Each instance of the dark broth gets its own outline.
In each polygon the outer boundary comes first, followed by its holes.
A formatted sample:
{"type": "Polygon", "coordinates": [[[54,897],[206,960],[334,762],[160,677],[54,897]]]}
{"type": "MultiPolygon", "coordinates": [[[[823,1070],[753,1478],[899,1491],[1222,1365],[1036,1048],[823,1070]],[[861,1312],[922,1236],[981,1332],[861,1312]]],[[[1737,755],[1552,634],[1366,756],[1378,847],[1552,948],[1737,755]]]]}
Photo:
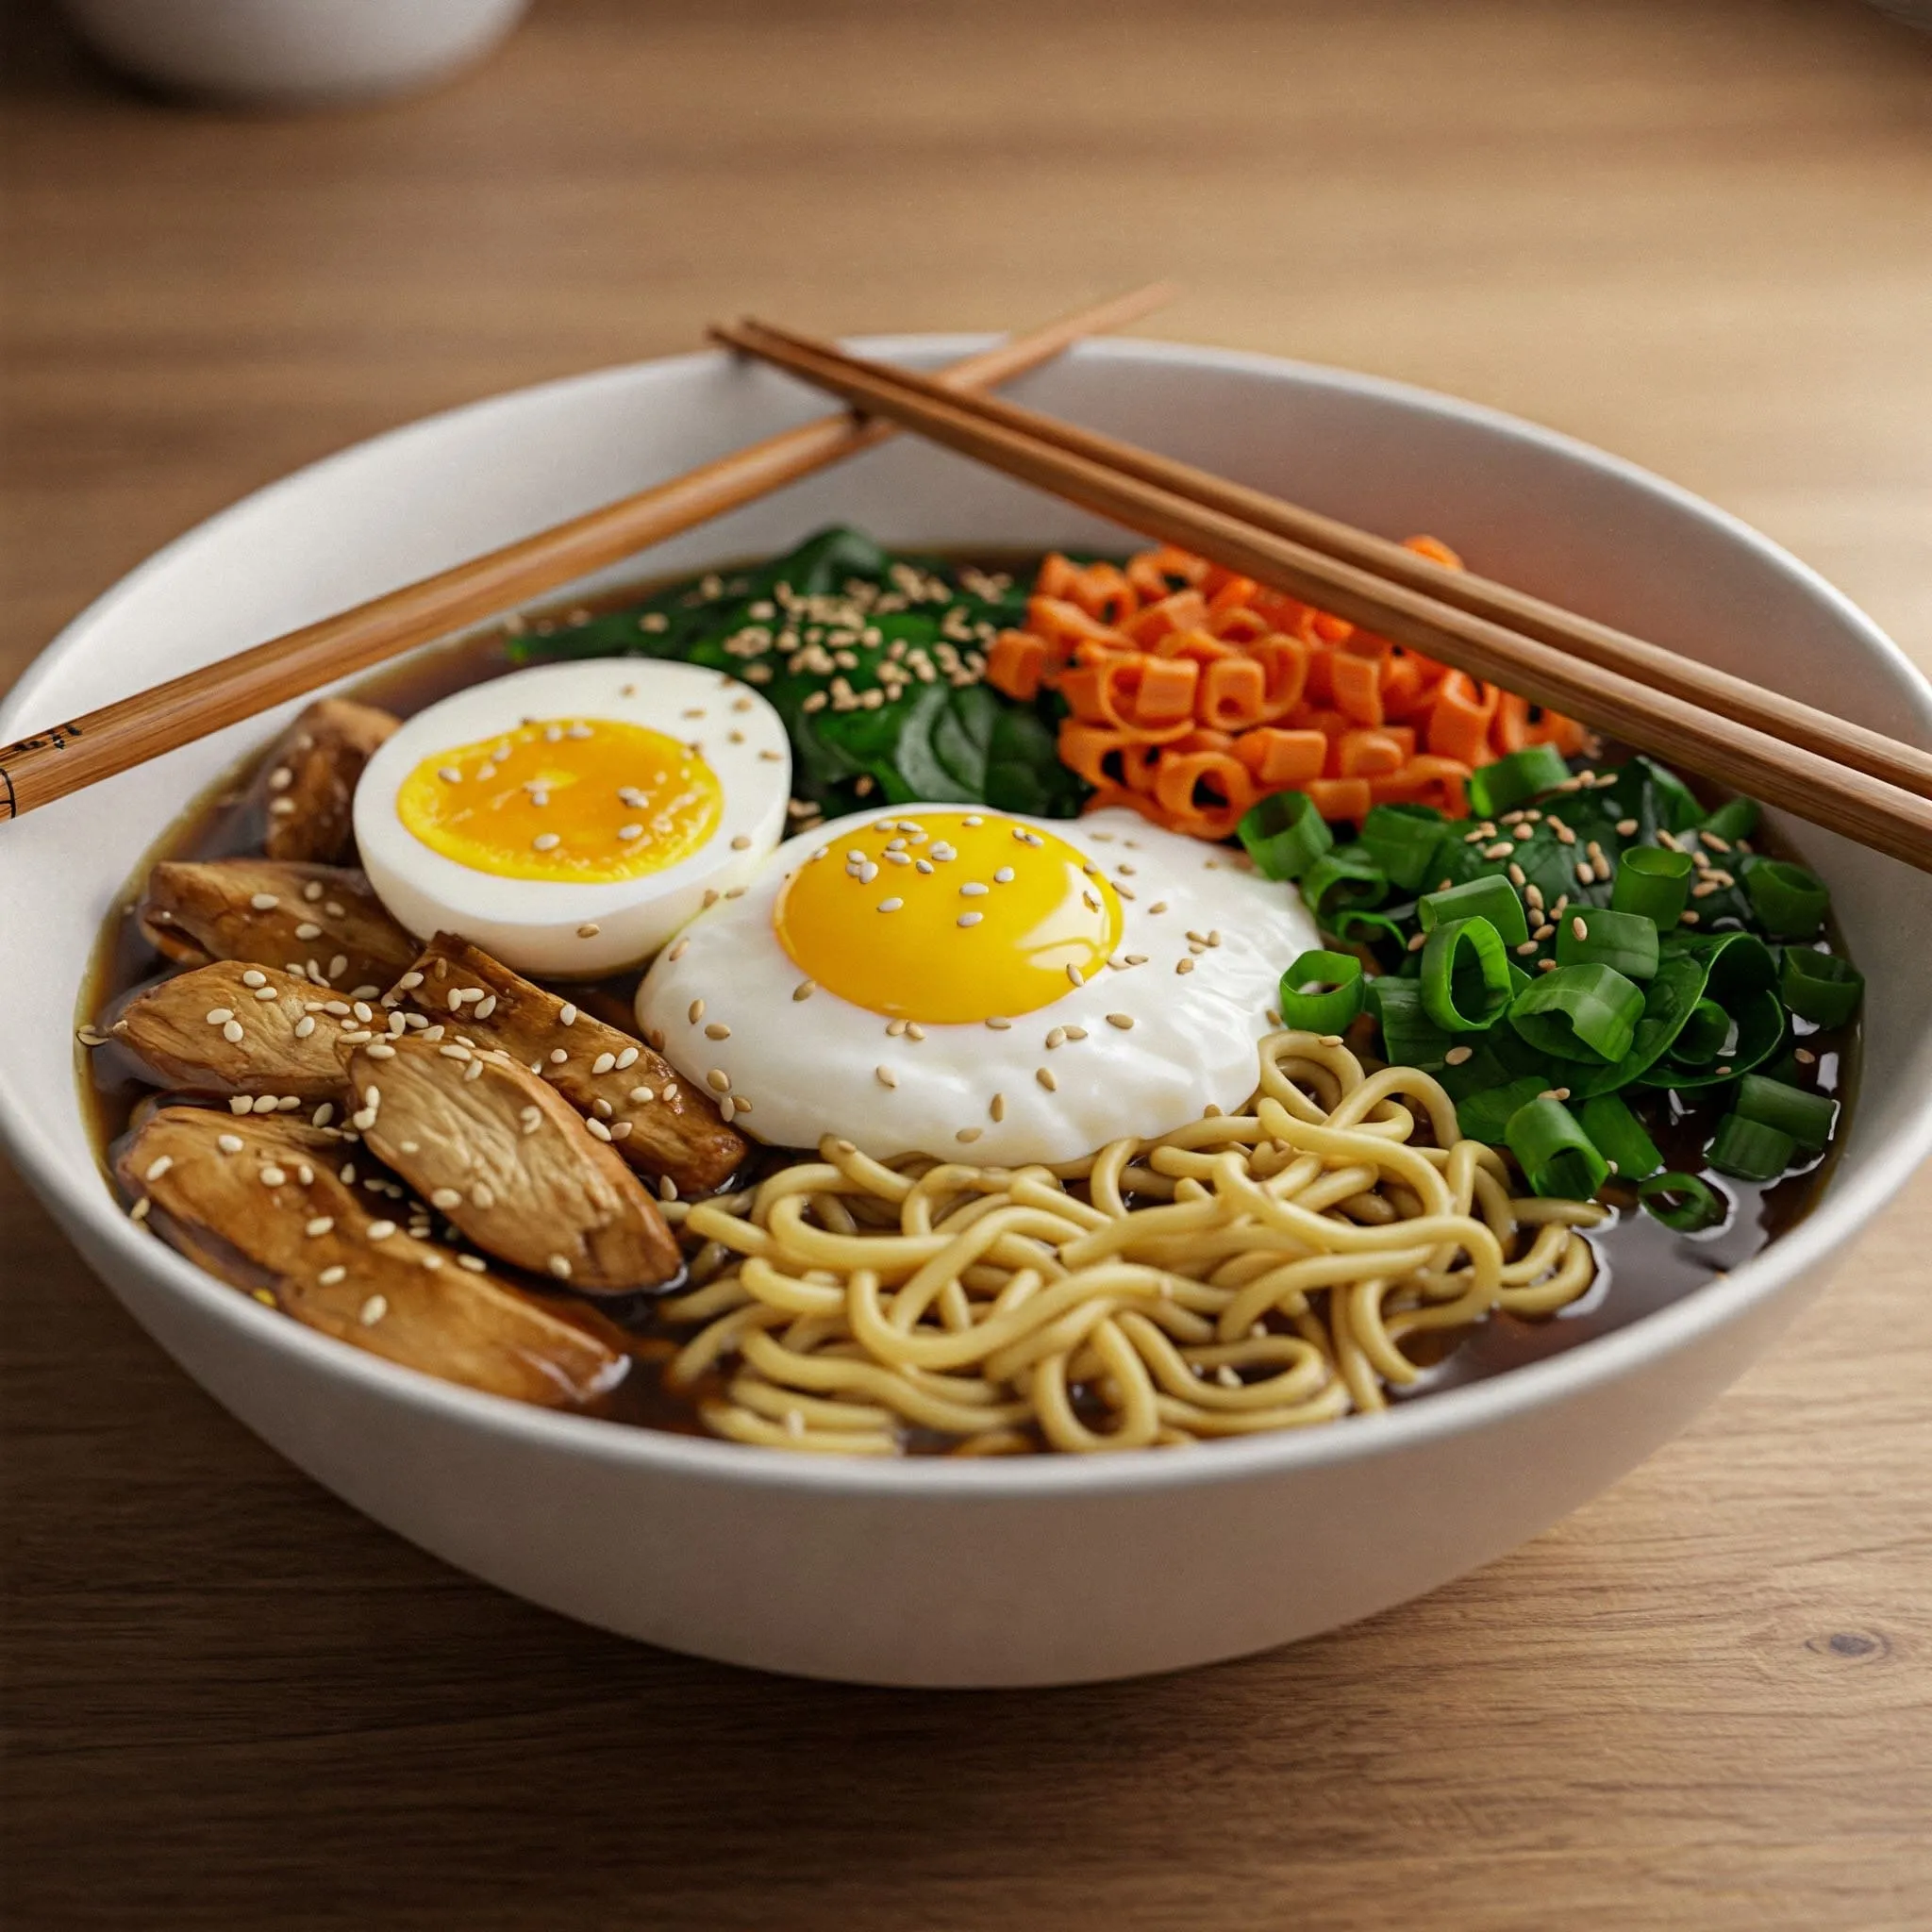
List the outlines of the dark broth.
{"type": "MultiPolygon", "coordinates": [[[[1766,1185],[1742,1181],[1706,1169],[1703,1152],[1724,1108],[1708,1090],[1689,1104],[1659,1095],[1672,1111],[1643,1109],[1644,1122],[1670,1169],[1700,1175],[1732,1206],[1723,1224],[1696,1235],[1677,1234],[1637,1207],[1634,1188],[1611,1186],[1605,1197],[1617,1210],[1607,1224],[1585,1234],[1598,1262],[1596,1279],[1583,1297],[1550,1317],[1525,1318],[1498,1311],[1472,1328],[1412,1339],[1411,1358],[1432,1357],[1413,1386],[1388,1393],[1395,1402],[1487,1377],[1571,1348],[1663,1308],[1751,1258],[1811,1210],[1825,1184],[1844,1128],[1812,1163],[1766,1185]]],[[[94,1022],[171,968],[145,941],[132,913],[149,868],[160,858],[215,858],[260,850],[265,827],[258,778],[267,747],[195,800],[148,852],[97,946],[81,1001],[81,1018],[94,1022]]],[[[600,1300],[595,1311],[630,1330],[636,1367],[596,1409],[612,1421],[703,1435],[698,1408],[721,1391],[715,1375],[675,1392],[663,1387],[660,1369],[677,1345],[654,1319],[658,1291],[619,1301],[600,1300]]],[[[347,694],[407,718],[469,686],[515,669],[506,632],[493,628],[428,650],[358,682],[347,694]]],[[[110,1044],[82,1055],[82,1091],[98,1156],[111,1183],[112,1151],[144,1107],[193,1100],[193,1096],[156,1093],[128,1056],[110,1044]]],[[[1857,1081],[1858,1028],[1821,1029],[1793,1017],[1794,1040],[1816,1058],[1798,1070],[1808,1090],[1835,1097],[1848,1109],[1857,1081]]],[[[534,634],[635,603],[675,578],[633,584],[528,620],[534,634]]],[[[572,991],[580,1005],[628,1029],[637,972],[572,991]]],[[[980,554],[970,559],[987,570],[1030,570],[1038,558],[1029,553],[980,554]]],[[[491,1266],[559,1308],[573,1302],[555,1284],[491,1266]]],[[[911,1430],[906,1445],[913,1453],[943,1451],[946,1441],[911,1430]]],[[[1766,831],[1757,845],[1775,857],[1793,857],[1766,831]]]]}

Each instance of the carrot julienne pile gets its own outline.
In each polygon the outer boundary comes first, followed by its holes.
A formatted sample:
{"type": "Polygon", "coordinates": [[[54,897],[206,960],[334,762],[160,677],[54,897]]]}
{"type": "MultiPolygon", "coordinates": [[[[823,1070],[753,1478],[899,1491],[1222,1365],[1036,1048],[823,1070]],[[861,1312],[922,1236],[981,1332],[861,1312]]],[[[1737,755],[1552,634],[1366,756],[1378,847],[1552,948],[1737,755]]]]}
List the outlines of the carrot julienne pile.
{"type": "MultiPolygon", "coordinates": [[[[1324,819],[1359,821],[1375,803],[1421,803],[1466,816],[1465,783],[1473,769],[1535,742],[1551,742],[1567,755],[1582,749],[1586,733],[1579,724],[1192,555],[1165,545],[1135,555],[1124,567],[1103,561],[1082,566],[1055,552],[1041,564],[1024,628],[1003,631],[989,653],[987,681],[1016,700],[1057,689],[1069,708],[1058,737],[1060,760],[1097,790],[1091,806],[1123,805],[1174,831],[1224,840],[1257,798],[1288,788],[1307,791],[1324,819]]],[[[1455,553],[1430,537],[1416,537],[1406,546],[1451,570],[1462,567],[1455,553]]]]}

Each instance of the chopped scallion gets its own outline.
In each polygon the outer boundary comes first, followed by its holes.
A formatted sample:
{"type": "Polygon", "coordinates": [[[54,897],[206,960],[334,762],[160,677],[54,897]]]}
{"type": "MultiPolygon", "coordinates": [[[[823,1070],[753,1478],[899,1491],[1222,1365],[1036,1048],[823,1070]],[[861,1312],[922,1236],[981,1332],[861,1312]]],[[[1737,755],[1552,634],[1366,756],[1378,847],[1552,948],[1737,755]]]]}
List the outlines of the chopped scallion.
{"type": "Polygon", "coordinates": [[[1820,1152],[1830,1142],[1837,1110],[1836,1103],[1828,1096],[1758,1074],[1746,1074],[1739,1083],[1734,1109],[1740,1118],[1779,1130],[1803,1150],[1820,1152]]]}
{"type": "Polygon", "coordinates": [[[1407,893],[1416,891],[1432,873],[1432,862],[1448,828],[1444,817],[1434,808],[1410,802],[1374,805],[1362,822],[1358,841],[1381,868],[1393,887],[1407,893]]]}
{"type": "Polygon", "coordinates": [[[1665,1053],[1667,1058],[1685,1066],[1699,1067],[1714,1063],[1732,1037],[1733,1022],[1722,1007],[1708,999],[1699,999],[1665,1053]]]}
{"type": "Polygon", "coordinates": [[[1424,1010],[1437,1025],[1450,1032],[1481,1032],[1491,1026],[1510,1004],[1512,986],[1507,952],[1494,925],[1486,918],[1475,916],[1438,924],[1429,934],[1423,952],[1421,981],[1424,1010]]]}
{"type": "Polygon", "coordinates": [[[1857,1010],[1864,988],[1864,976],[1843,958],[1798,946],[1788,946],[1783,952],[1779,989],[1790,1011],[1820,1026],[1834,1027],[1846,1024],[1857,1010]]]}
{"type": "Polygon", "coordinates": [[[1749,861],[1743,875],[1746,891],[1759,919],[1774,938],[1807,940],[1818,932],[1829,908],[1829,891],[1812,872],[1784,861],[1760,858],[1749,861]]]}
{"type": "Polygon", "coordinates": [[[1362,845],[1354,843],[1335,847],[1313,860],[1300,877],[1301,893],[1305,904],[1319,923],[1329,926],[1334,916],[1343,908],[1374,907],[1386,897],[1390,884],[1386,874],[1362,845]]]}
{"type": "Polygon", "coordinates": [[[1723,1222],[1727,1208],[1719,1194],[1698,1176],[1679,1172],[1668,1172],[1648,1177],[1638,1188],[1639,1198],[1645,1210],[1663,1224],[1679,1233],[1696,1233],[1723,1222]]]}
{"type": "Polygon", "coordinates": [[[1471,810],[1480,818],[1491,818],[1561,785],[1570,775],[1565,758],[1550,744],[1532,744],[1472,771],[1465,787],[1471,810]]]}
{"type": "Polygon", "coordinates": [[[1584,1102],[1577,1113],[1584,1131],[1621,1179],[1637,1183],[1657,1173],[1664,1165],[1660,1153],[1629,1106],[1618,1093],[1598,1095],[1584,1102]]]}
{"type": "Polygon", "coordinates": [[[1598,1062],[1616,1062],[1629,1051],[1646,1000],[1641,987],[1611,968],[1594,964],[1559,967],[1533,981],[1519,992],[1509,1011],[1510,1025],[1533,1048],[1561,1058],[1598,1062]]]}
{"type": "Polygon", "coordinates": [[[1659,929],[1674,928],[1689,901],[1693,861],[1688,854],[1660,847],[1640,846],[1625,850],[1617,863],[1611,896],[1611,909],[1647,918],[1659,929]]]}
{"type": "Polygon", "coordinates": [[[1419,980],[1384,974],[1368,982],[1367,998],[1380,1024],[1385,1059],[1391,1065],[1411,1066],[1433,1072],[1443,1066],[1446,1054],[1458,1043],[1458,1037],[1436,1026],[1424,1010],[1419,980]]]}
{"type": "Polygon", "coordinates": [[[1777,1178],[1790,1163],[1797,1151],[1796,1142],[1779,1128],[1732,1113],[1724,1117],[1706,1153],[1709,1164],[1722,1172],[1746,1181],[1766,1182],[1777,1178]]]}
{"type": "Polygon", "coordinates": [[[1760,813],[1757,801],[1739,795],[1729,800],[1707,817],[1698,829],[1717,835],[1728,843],[1749,838],[1757,826],[1760,813]]]}
{"type": "Polygon", "coordinates": [[[1519,1108],[1507,1124],[1507,1143],[1537,1195],[1591,1200],[1608,1174],[1607,1163],[1570,1109],[1555,1098],[1537,1098],[1519,1108]]]}
{"type": "Polygon", "coordinates": [[[1524,905],[1515,889],[1504,877],[1489,874],[1421,897],[1417,909],[1421,927],[1425,933],[1447,922],[1473,917],[1486,918],[1496,930],[1506,946],[1513,947],[1528,941],[1528,926],[1524,905]]]}
{"type": "Polygon", "coordinates": [[[1335,839],[1312,801],[1305,791],[1284,791],[1262,797],[1243,815],[1237,828],[1240,839],[1261,875],[1272,880],[1298,879],[1311,863],[1333,846],[1335,839]]]}
{"type": "Polygon", "coordinates": [[[1281,977],[1278,1005],[1285,1026],[1322,1034],[1340,1034],[1363,1008],[1366,983],[1360,960],[1356,956],[1323,950],[1309,950],[1299,957],[1281,977]]]}

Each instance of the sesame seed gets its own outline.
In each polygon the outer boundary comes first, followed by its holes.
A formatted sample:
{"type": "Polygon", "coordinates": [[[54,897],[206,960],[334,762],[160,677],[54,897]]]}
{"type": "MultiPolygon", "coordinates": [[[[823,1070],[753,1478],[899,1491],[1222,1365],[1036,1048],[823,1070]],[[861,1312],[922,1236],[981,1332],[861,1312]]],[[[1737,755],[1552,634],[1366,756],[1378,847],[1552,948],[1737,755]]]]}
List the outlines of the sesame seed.
{"type": "Polygon", "coordinates": [[[969,1126],[957,1130],[956,1139],[962,1143],[970,1143],[982,1137],[983,1130],[976,1126],[969,1126]]]}
{"type": "Polygon", "coordinates": [[[713,1022],[707,1024],[705,1030],[707,1038],[715,1041],[723,1041],[731,1037],[731,1028],[723,1023],[713,1022]]]}
{"type": "Polygon", "coordinates": [[[989,1016],[983,1024],[990,1029],[994,1030],[1009,1030],[1013,1023],[1010,1019],[999,1016],[989,1016]]]}
{"type": "Polygon", "coordinates": [[[1639,820],[1627,817],[1617,822],[1614,828],[1619,836],[1627,839],[1635,836],[1640,828],[1639,820]]]}
{"type": "Polygon", "coordinates": [[[713,1069],[707,1072],[706,1078],[708,1085],[715,1091],[721,1093],[728,1091],[731,1084],[729,1075],[722,1070],[713,1069]]]}
{"type": "MultiPolygon", "coordinates": [[[[594,1117],[588,1117],[586,1121],[586,1124],[592,1137],[608,1143],[611,1139],[610,1132],[602,1120],[594,1117]]],[[[726,1107],[730,1104],[727,1098],[726,1107]]]]}
{"type": "Polygon", "coordinates": [[[1445,1064],[1454,1065],[1461,1065],[1473,1057],[1473,1049],[1465,1045],[1458,1045],[1448,1050],[1444,1056],[1445,1064]]]}
{"type": "Polygon", "coordinates": [[[876,909],[882,913],[891,913],[902,908],[904,902],[902,898],[894,896],[879,902],[876,909]]]}
{"type": "Polygon", "coordinates": [[[1006,1102],[1004,1094],[996,1092],[991,1098],[989,1108],[990,1116],[995,1124],[1003,1122],[1006,1115],[1006,1102]]]}
{"type": "Polygon", "coordinates": [[[959,895],[973,897],[988,895],[990,888],[987,884],[976,881],[968,881],[958,888],[959,895]]]}
{"type": "Polygon", "coordinates": [[[875,1067],[874,1071],[876,1079],[879,1084],[889,1089],[897,1088],[897,1074],[889,1067],[882,1064],[875,1067]]]}
{"type": "Polygon", "coordinates": [[[613,1070],[616,1064],[615,1055],[608,1051],[598,1055],[592,1062],[591,1070],[592,1076],[599,1075],[613,1070]]]}
{"type": "Polygon", "coordinates": [[[258,892],[252,895],[250,901],[251,908],[258,911],[266,911],[275,909],[280,902],[275,893],[258,892]]]}
{"type": "Polygon", "coordinates": [[[258,970],[251,970],[242,974],[242,984],[252,990],[259,990],[267,985],[266,975],[258,970]]]}
{"type": "Polygon", "coordinates": [[[750,848],[753,842],[752,839],[747,835],[741,834],[733,838],[730,843],[733,850],[742,851],[750,848]]]}
{"type": "Polygon", "coordinates": [[[1507,841],[1500,841],[1483,848],[1482,857],[1489,859],[1495,859],[1508,857],[1513,852],[1513,843],[1507,841]]]}
{"type": "Polygon", "coordinates": [[[546,853],[557,848],[561,843],[559,836],[552,832],[545,832],[536,836],[531,842],[534,850],[546,853]]]}
{"type": "Polygon", "coordinates": [[[1580,941],[1587,940],[1589,935],[1589,928],[1586,921],[1579,915],[1573,918],[1571,922],[1571,931],[1573,938],[1580,941]]]}
{"type": "Polygon", "coordinates": [[[1546,973],[1556,971],[1557,963],[1554,959],[1545,959],[1539,961],[1539,971],[1546,973]]]}
{"type": "Polygon", "coordinates": [[[366,1231],[366,1237],[369,1241],[378,1242],[392,1237],[397,1231],[396,1224],[389,1220],[378,1220],[370,1224],[366,1231]]]}
{"type": "Polygon", "coordinates": [[[143,1178],[149,1183],[156,1182],[166,1174],[175,1164],[173,1157],[162,1155],[155,1159],[146,1169],[143,1178]]]}
{"type": "Polygon", "coordinates": [[[1050,1068],[1037,1068],[1035,1076],[1038,1083],[1047,1091],[1057,1091],[1058,1084],[1057,1077],[1050,1068]]]}
{"type": "Polygon", "coordinates": [[[1520,956],[1527,956],[1535,953],[1539,947],[1536,940],[1532,938],[1517,944],[1514,950],[1520,956]]]}
{"type": "Polygon", "coordinates": [[[1191,957],[1177,961],[1175,968],[1176,974],[1183,974],[1191,973],[1194,968],[1194,959],[1191,957]]]}
{"type": "Polygon", "coordinates": [[[956,922],[957,925],[963,928],[974,926],[982,921],[983,915],[977,911],[969,911],[959,916],[956,922]]]}
{"type": "Polygon", "coordinates": [[[305,1226],[305,1236],[310,1239],[319,1239],[331,1231],[334,1225],[333,1217],[318,1216],[308,1221],[305,1226]]]}
{"type": "Polygon", "coordinates": [[[1586,860],[1575,867],[1575,878],[1580,885],[1588,885],[1594,882],[1595,874],[1593,867],[1590,861],[1586,860]]]}

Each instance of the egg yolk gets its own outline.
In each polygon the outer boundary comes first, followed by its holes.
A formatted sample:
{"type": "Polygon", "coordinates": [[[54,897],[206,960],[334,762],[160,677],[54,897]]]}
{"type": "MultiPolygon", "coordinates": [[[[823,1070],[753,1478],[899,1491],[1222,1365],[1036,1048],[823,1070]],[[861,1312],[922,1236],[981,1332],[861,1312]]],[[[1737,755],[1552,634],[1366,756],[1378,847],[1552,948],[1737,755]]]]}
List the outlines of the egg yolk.
{"type": "Polygon", "coordinates": [[[527,720],[510,731],[427,757],[403,780],[396,808],[404,827],[429,849],[475,871],[506,878],[580,884],[617,882],[662,871],[693,854],[711,837],[723,816],[723,788],[715,773],[691,748],[660,732],[630,723],[605,719],[527,720]]]}
{"type": "Polygon", "coordinates": [[[861,1008],[896,1018],[929,1023],[972,1023],[1038,1010],[1104,969],[1122,934],[1122,908],[1113,890],[1084,854],[1056,835],[994,813],[926,810],[904,817],[884,817],[817,850],[790,878],[774,905],[774,927],[788,955],[816,985],[861,1008]]]}

